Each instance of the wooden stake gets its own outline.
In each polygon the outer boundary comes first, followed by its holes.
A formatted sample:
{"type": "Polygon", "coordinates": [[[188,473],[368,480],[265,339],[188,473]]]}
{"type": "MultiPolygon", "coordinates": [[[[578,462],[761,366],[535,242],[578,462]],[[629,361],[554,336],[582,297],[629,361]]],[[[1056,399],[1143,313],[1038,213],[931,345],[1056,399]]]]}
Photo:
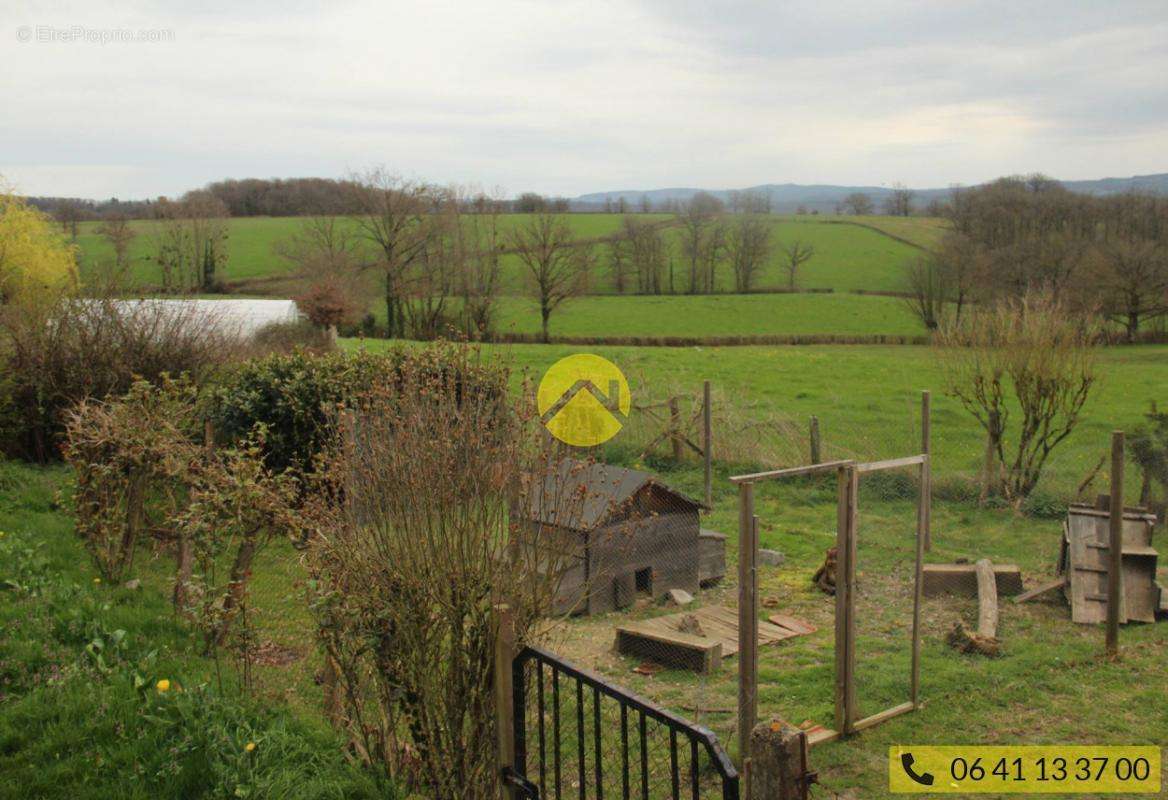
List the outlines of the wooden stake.
{"type": "Polygon", "coordinates": [[[712,506],[712,420],[711,397],[711,381],[705,380],[703,387],[703,448],[705,501],[707,506],[712,506]]]}
{"type": "Polygon", "coordinates": [[[858,490],[859,474],[854,466],[849,469],[849,487],[848,520],[848,553],[846,565],[846,580],[848,589],[846,596],[846,654],[847,662],[846,666],[845,717],[844,733],[854,733],[858,712],[855,681],[856,621],[855,607],[858,521],[858,490]]]}
{"type": "Polygon", "coordinates": [[[757,595],[754,585],[754,563],[756,548],[753,536],[756,530],[753,504],[753,483],[740,483],[739,488],[739,545],[738,549],[739,609],[739,649],[738,732],[741,759],[750,759],[750,736],[756,721],[757,695],[756,691],[757,671],[756,649],[757,638],[752,637],[753,620],[757,620],[757,595]]]}
{"type": "MultiPolygon", "coordinates": [[[[514,623],[510,608],[505,605],[496,605],[497,629],[494,652],[495,706],[497,738],[498,774],[502,773],[503,767],[515,767],[514,716],[514,688],[512,678],[512,667],[516,646],[514,623]]],[[[503,800],[510,800],[515,793],[500,781],[500,795],[503,800]]]]}
{"type": "Polygon", "coordinates": [[[979,559],[975,565],[976,575],[978,586],[979,610],[977,634],[984,639],[996,639],[999,618],[998,597],[995,573],[992,562],[988,559],[979,559]]]}
{"type": "Polygon", "coordinates": [[[921,496],[918,522],[923,531],[924,545],[925,552],[931,551],[931,394],[927,390],[922,392],[921,399],[921,453],[927,457],[922,465],[921,476],[921,496]]]}
{"type": "Polygon", "coordinates": [[[838,471],[836,597],[835,642],[836,655],[835,674],[835,708],[836,726],[842,733],[850,733],[854,715],[854,656],[853,652],[854,626],[852,615],[854,608],[852,594],[854,587],[851,577],[854,573],[851,562],[854,557],[854,543],[853,528],[855,517],[855,489],[858,483],[858,475],[852,465],[840,467],[838,471]]]}
{"type": "Polygon", "coordinates": [[[1123,491],[1124,471],[1124,432],[1115,430],[1112,435],[1110,500],[1109,513],[1109,538],[1108,601],[1106,627],[1106,650],[1109,657],[1118,657],[1118,633],[1120,621],[1122,582],[1122,536],[1124,495],[1123,491]]]}
{"type": "Polygon", "coordinates": [[[817,416],[811,416],[809,433],[810,443],[810,464],[817,464],[821,463],[821,449],[820,438],[819,421],[817,416]]]}

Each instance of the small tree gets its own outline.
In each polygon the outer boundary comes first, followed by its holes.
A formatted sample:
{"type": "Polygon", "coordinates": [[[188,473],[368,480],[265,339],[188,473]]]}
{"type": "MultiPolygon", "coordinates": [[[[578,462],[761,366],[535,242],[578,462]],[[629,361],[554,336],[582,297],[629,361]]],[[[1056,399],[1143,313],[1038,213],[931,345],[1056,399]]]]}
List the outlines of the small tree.
{"type": "Polygon", "coordinates": [[[848,213],[854,215],[869,215],[873,213],[873,203],[869,195],[861,192],[853,192],[845,197],[842,203],[843,208],[848,213]]]}
{"type": "Polygon", "coordinates": [[[796,240],[789,245],[784,245],[782,249],[785,255],[784,266],[788,275],[788,290],[793,291],[797,288],[798,275],[803,265],[815,255],[815,251],[812,246],[799,240],[796,240]]]}
{"type": "Polygon", "coordinates": [[[751,214],[742,214],[730,227],[726,248],[735,278],[735,288],[738,293],[747,293],[753,290],[758,276],[765,264],[770,253],[770,228],[764,218],[751,214]]]}
{"type": "Polygon", "coordinates": [[[1168,500],[1168,413],[1159,412],[1154,402],[1146,416],[1147,423],[1132,435],[1130,442],[1132,457],[1140,469],[1142,478],[1139,502],[1146,507],[1151,504],[1153,487],[1159,487],[1162,500],[1168,500]]]}
{"type": "Polygon", "coordinates": [[[116,214],[107,217],[99,227],[98,232],[104,237],[114,250],[115,256],[115,267],[118,273],[122,273],[128,264],[128,257],[130,245],[137,235],[129,223],[128,219],[121,215],[116,214]]]}
{"type": "Polygon", "coordinates": [[[594,254],[590,245],[575,242],[568,222],[560,215],[549,213],[537,213],[510,232],[509,241],[516,254],[526,269],[530,291],[540,306],[542,341],[549,341],[549,320],[552,312],[564,302],[585,292],[594,254]]]}
{"type": "Polygon", "coordinates": [[[1098,327],[1046,296],[1031,295],[975,308],[960,321],[942,325],[934,342],[950,395],[958,399],[987,432],[988,446],[1002,468],[986,476],[990,489],[1018,505],[1033,491],[1052,450],[1070,435],[1080,420],[1080,413],[1096,383],[1094,350],[1098,336],[1098,327]],[[1015,409],[1020,417],[1013,424],[1015,409]]]}

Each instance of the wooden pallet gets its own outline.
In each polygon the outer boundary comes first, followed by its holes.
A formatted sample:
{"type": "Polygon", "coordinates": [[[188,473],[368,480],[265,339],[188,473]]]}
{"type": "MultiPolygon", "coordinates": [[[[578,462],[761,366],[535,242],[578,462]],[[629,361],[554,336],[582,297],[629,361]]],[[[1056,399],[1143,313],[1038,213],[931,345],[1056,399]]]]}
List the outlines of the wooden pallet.
{"type": "MultiPolygon", "coordinates": [[[[1109,519],[1106,512],[1072,506],[1064,524],[1064,534],[1058,569],[1068,578],[1064,591],[1071,605],[1073,622],[1086,624],[1101,623],[1107,619],[1107,579],[1109,567],[1109,519]]],[[[1120,586],[1120,622],[1154,622],[1160,599],[1155,579],[1158,553],[1151,545],[1155,517],[1141,512],[1124,511],[1122,534],[1122,559],[1123,579],[1120,586]]]]}
{"type": "MultiPolygon", "coordinates": [[[[648,658],[663,664],[705,672],[717,670],[722,658],[737,655],[739,648],[737,611],[719,606],[709,606],[692,611],[681,612],[620,625],[616,629],[616,649],[619,653],[648,658]],[[696,618],[703,634],[700,636],[680,630],[682,620],[691,616],[696,618]]],[[[813,632],[815,628],[799,619],[775,613],[766,621],[759,621],[759,646],[765,646],[796,636],[813,632]]]]}

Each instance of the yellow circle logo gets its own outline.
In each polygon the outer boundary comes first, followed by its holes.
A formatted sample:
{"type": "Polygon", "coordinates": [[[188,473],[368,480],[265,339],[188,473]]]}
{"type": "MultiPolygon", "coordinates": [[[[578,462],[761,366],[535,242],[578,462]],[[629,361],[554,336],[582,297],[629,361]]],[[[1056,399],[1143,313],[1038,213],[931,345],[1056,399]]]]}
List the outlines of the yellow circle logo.
{"type": "Polygon", "coordinates": [[[622,427],[630,412],[631,398],[626,378],[616,365],[602,357],[589,354],[579,354],[563,358],[550,367],[539,384],[537,395],[537,407],[543,424],[554,437],[570,445],[580,447],[596,446],[612,438],[622,427]]]}

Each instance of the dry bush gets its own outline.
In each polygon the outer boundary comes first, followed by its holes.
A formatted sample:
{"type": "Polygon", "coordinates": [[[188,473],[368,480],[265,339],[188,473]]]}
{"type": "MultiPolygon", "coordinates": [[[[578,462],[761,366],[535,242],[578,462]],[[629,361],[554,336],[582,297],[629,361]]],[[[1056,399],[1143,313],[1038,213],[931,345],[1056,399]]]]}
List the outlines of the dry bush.
{"type": "MultiPolygon", "coordinates": [[[[78,532],[105,580],[120,581],[131,567],[135,546],[149,532],[166,533],[170,520],[185,499],[185,485],[202,449],[193,440],[201,424],[195,412],[195,389],[188,383],[163,379],[159,388],[143,381],[134,383],[126,397],[108,401],[84,400],[66,414],[66,439],[62,452],[76,475],[75,503],[78,532]]],[[[180,558],[179,573],[191,565],[180,558]]]]}
{"type": "MultiPolygon", "coordinates": [[[[191,599],[182,610],[189,611],[204,636],[206,651],[213,652],[226,644],[236,621],[245,615],[248,584],[256,556],[267,543],[282,534],[299,543],[303,529],[298,500],[299,483],[292,472],[272,473],[264,465],[262,442],[253,439],[238,448],[208,451],[191,475],[188,506],[174,520],[182,541],[190,543],[199,567],[198,574],[181,576],[183,594],[191,599]],[[229,554],[231,559],[228,570],[222,569],[229,554]]],[[[251,648],[245,640],[240,652],[249,653],[251,648]]]]}
{"type": "Polygon", "coordinates": [[[0,307],[0,352],[4,353],[7,397],[4,429],[0,431],[0,446],[11,454],[43,462],[55,458],[64,429],[64,413],[82,399],[125,395],[138,378],[157,383],[163,374],[186,375],[199,386],[240,353],[243,346],[220,326],[216,315],[193,306],[178,306],[147,300],[126,304],[110,298],[92,299],[64,298],[48,306],[0,307]]]}
{"type": "Polygon", "coordinates": [[[1016,300],[1010,299],[974,307],[960,321],[941,327],[936,338],[936,350],[950,394],[959,400],[987,431],[988,445],[999,467],[989,469],[985,478],[990,493],[999,494],[1018,506],[1034,489],[1051,451],[1074,430],[1095,383],[1095,348],[1100,333],[1092,318],[1070,312],[1065,305],[1046,296],[1032,294],[1016,300]]]}
{"type": "Polygon", "coordinates": [[[406,356],[390,384],[373,388],[359,398],[341,428],[348,430],[319,473],[325,485],[313,514],[317,529],[307,552],[318,593],[314,607],[330,670],[338,681],[335,714],[343,717],[357,750],[424,795],[447,798],[496,797],[492,655],[497,626],[496,605],[507,604],[522,643],[553,606],[568,557],[542,544],[541,532],[524,521],[533,502],[554,502],[561,510],[574,501],[547,491],[548,461],[532,431],[527,409],[511,406],[503,370],[478,364],[471,348],[440,346],[406,356]]]}

